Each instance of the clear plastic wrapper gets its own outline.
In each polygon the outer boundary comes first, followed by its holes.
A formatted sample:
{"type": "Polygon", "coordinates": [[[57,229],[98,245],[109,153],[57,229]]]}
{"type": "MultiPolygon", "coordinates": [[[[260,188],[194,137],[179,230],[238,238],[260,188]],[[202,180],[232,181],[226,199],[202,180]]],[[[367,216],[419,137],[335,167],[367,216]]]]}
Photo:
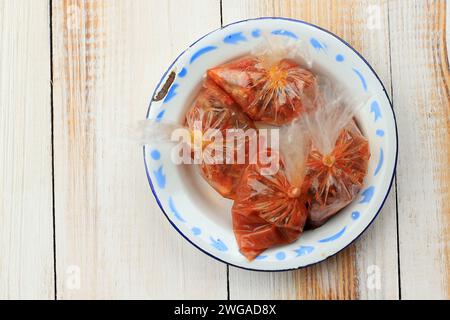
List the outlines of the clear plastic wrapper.
{"type": "Polygon", "coordinates": [[[307,114],[303,119],[311,136],[312,146],[306,164],[306,182],[309,186],[308,195],[308,206],[309,212],[308,227],[314,228],[320,226],[344,207],[354,200],[362,187],[364,178],[367,173],[368,163],[370,156],[370,152],[368,140],[362,134],[353,117],[356,112],[366,103],[367,97],[363,96],[355,98],[344,90],[332,86],[329,82],[325,82],[321,89],[316,104],[316,109],[307,114]]]}
{"type": "Polygon", "coordinates": [[[236,188],[248,163],[248,141],[245,139],[236,139],[232,145],[227,144],[222,140],[216,140],[215,137],[208,135],[208,132],[220,133],[224,140],[227,135],[227,130],[236,129],[246,130],[255,128],[253,122],[222,89],[217,86],[214,82],[207,78],[204,82],[200,91],[186,115],[186,124],[191,131],[193,135],[198,134],[202,137],[201,142],[201,146],[193,144],[194,148],[201,147],[203,158],[200,162],[200,171],[205,180],[218,192],[224,197],[232,199],[235,198],[236,188]],[[215,157],[215,151],[222,154],[222,157],[215,157]],[[237,157],[239,153],[245,156],[244,160],[237,157]]]}
{"type": "MultiPolygon", "coordinates": [[[[232,209],[233,230],[241,252],[250,261],[254,259],[262,252],[268,248],[277,245],[289,243],[296,240],[303,230],[307,217],[307,210],[305,206],[305,191],[307,187],[304,183],[305,161],[309,146],[307,138],[299,140],[299,135],[304,134],[300,123],[297,122],[281,129],[280,136],[284,137],[280,144],[281,156],[276,157],[279,161],[279,170],[272,174],[266,175],[263,171],[264,166],[258,162],[247,167],[237,189],[237,194],[232,209]]],[[[267,149],[269,153],[274,151],[267,149]]]]}
{"type": "Polygon", "coordinates": [[[301,44],[291,45],[278,41],[274,38],[270,38],[257,47],[251,55],[245,56],[208,70],[208,76],[230,95],[253,120],[275,125],[287,124],[300,115],[315,97],[316,93],[316,77],[312,72],[299,65],[299,59],[308,62],[306,51],[301,49],[301,44]]]}

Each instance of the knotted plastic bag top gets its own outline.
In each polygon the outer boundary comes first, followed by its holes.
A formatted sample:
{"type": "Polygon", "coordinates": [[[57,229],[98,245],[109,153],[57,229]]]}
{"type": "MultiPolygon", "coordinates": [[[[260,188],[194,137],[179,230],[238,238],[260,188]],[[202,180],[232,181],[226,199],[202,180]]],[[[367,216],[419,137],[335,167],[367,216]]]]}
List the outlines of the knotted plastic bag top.
{"type": "Polygon", "coordinates": [[[244,132],[249,129],[254,129],[255,127],[252,120],[239,108],[231,97],[230,97],[210,79],[206,79],[202,85],[202,87],[195,99],[186,115],[186,123],[192,134],[193,141],[192,145],[194,152],[196,148],[201,148],[202,159],[198,159],[200,164],[201,173],[205,180],[218,192],[225,197],[233,199],[235,195],[237,185],[248,162],[248,141],[240,135],[235,135],[231,145],[227,143],[227,133],[236,130],[241,130],[244,132]]]}
{"type": "Polygon", "coordinates": [[[316,89],[316,77],[312,72],[300,66],[298,60],[307,56],[302,48],[298,48],[301,44],[294,45],[282,41],[278,38],[271,38],[261,44],[249,55],[245,56],[208,70],[208,76],[212,79],[232,97],[253,120],[275,125],[282,125],[290,122],[305,111],[305,105],[311,105],[309,101],[315,99],[316,89]]]}
{"type": "Polygon", "coordinates": [[[363,185],[363,180],[367,173],[368,163],[370,152],[368,140],[362,134],[353,117],[356,111],[360,109],[367,101],[367,97],[350,98],[350,94],[341,88],[334,88],[328,81],[321,87],[315,109],[303,118],[310,133],[312,142],[312,147],[306,162],[306,183],[310,186],[308,191],[309,201],[309,211],[308,226],[317,227],[321,225],[340,210],[354,200],[363,185]]]}
{"type": "MultiPolygon", "coordinates": [[[[277,245],[289,243],[296,240],[303,230],[307,217],[307,212],[305,204],[304,190],[308,188],[303,183],[305,168],[305,160],[308,153],[308,138],[304,137],[300,124],[297,122],[281,129],[280,156],[271,157],[280,163],[276,172],[267,172],[267,165],[260,162],[248,165],[237,189],[236,197],[232,209],[233,228],[237,242],[241,252],[249,260],[253,260],[262,252],[268,248],[277,245]]],[[[273,156],[280,153],[267,148],[267,152],[273,156]]]]}

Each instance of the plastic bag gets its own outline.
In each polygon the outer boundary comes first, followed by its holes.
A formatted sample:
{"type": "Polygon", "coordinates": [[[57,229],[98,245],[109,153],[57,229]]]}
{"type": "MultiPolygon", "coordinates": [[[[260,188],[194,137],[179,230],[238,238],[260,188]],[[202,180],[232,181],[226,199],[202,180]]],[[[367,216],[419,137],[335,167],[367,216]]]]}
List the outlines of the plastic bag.
{"type": "MultiPolygon", "coordinates": [[[[241,252],[250,261],[257,257],[261,252],[272,246],[289,243],[296,240],[302,232],[308,215],[305,205],[305,192],[307,188],[303,181],[305,170],[305,162],[308,151],[308,139],[298,139],[301,133],[301,124],[297,122],[282,129],[280,134],[283,138],[280,142],[281,157],[277,157],[279,164],[279,170],[272,175],[266,175],[261,170],[265,167],[259,162],[255,164],[250,164],[245,171],[237,190],[237,194],[232,209],[233,228],[237,242],[241,252]]],[[[274,151],[268,149],[269,153],[274,151]]]]}
{"type": "MultiPolygon", "coordinates": [[[[282,125],[290,122],[305,111],[305,105],[313,105],[307,102],[315,99],[316,91],[316,79],[315,75],[295,62],[300,58],[299,45],[293,46],[271,38],[258,47],[253,54],[232,61],[208,70],[207,74],[212,79],[234,99],[253,120],[275,125],[282,125]]],[[[303,57],[308,55],[302,53],[303,57]]]]}
{"type": "Polygon", "coordinates": [[[354,200],[361,188],[367,171],[370,152],[368,140],[364,137],[353,118],[354,114],[367,100],[365,96],[357,99],[349,99],[350,95],[341,89],[335,89],[327,82],[321,90],[320,96],[316,102],[317,108],[303,118],[311,135],[312,145],[306,164],[306,183],[310,186],[308,192],[309,202],[308,206],[309,210],[308,227],[314,228],[320,226],[340,210],[354,200]]]}
{"type": "Polygon", "coordinates": [[[207,134],[209,129],[215,129],[219,131],[225,140],[227,129],[239,129],[246,130],[255,128],[252,120],[245,114],[240,109],[232,99],[210,79],[206,79],[202,86],[191,107],[186,115],[186,123],[193,135],[198,134],[203,137],[201,140],[201,146],[193,145],[194,149],[200,147],[203,151],[203,158],[200,164],[200,171],[205,180],[218,192],[223,196],[227,198],[234,199],[237,185],[248,163],[248,159],[241,160],[238,164],[238,153],[247,155],[248,142],[244,139],[236,139],[236,144],[231,148],[223,141],[217,141],[207,134]],[[216,158],[210,158],[215,155],[214,151],[222,153],[224,157],[216,158]],[[213,149],[212,156],[210,152],[205,152],[207,148],[213,149]]]}

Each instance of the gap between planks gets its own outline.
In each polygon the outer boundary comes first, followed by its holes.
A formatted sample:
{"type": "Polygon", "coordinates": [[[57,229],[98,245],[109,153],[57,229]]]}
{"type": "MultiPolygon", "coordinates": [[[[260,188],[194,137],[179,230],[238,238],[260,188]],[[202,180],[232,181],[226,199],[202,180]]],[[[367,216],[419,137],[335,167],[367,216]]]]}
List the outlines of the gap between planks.
{"type": "Polygon", "coordinates": [[[57,273],[56,238],[56,229],[55,206],[55,190],[54,167],[54,120],[53,97],[53,31],[52,20],[53,16],[52,3],[53,0],[49,0],[48,6],[49,14],[49,27],[50,61],[50,95],[51,129],[51,154],[52,192],[52,211],[53,243],[53,257],[54,279],[54,300],[58,300],[57,289],[57,273]]]}

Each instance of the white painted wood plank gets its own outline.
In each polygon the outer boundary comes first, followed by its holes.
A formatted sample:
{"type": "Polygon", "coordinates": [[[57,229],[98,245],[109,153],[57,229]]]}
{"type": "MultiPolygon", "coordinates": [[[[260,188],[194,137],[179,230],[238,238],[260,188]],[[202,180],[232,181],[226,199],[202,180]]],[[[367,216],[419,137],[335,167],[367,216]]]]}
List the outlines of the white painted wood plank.
{"type": "MultiPolygon", "coordinates": [[[[392,190],[381,213],[373,224],[357,242],[336,256],[316,266],[292,272],[276,273],[254,273],[230,267],[230,298],[235,299],[251,299],[255,298],[268,299],[356,299],[398,299],[398,276],[397,255],[395,190],[392,190]],[[376,266],[380,272],[381,287],[370,289],[367,285],[367,271],[372,272],[371,266],[376,266]]],[[[390,84],[389,42],[387,8],[386,1],[369,1],[362,3],[358,1],[285,1],[223,0],[223,16],[224,24],[243,19],[264,16],[276,16],[296,18],[317,24],[332,31],[346,40],[368,59],[388,89],[390,84]],[[368,21],[369,14],[376,15],[373,20],[368,21]]]]}
{"type": "Polygon", "coordinates": [[[227,298],[226,266],[205,255],[186,242],[169,224],[159,209],[151,193],[145,174],[141,147],[126,140],[127,128],[144,119],[156,83],[170,63],[181,51],[200,36],[220,26],[220,12],[219,1],[156,1],[119,0],[115,1],[53,1],[55,145],[56,229],[57,247],[58,298],[188,298],[197,299],[227,298]]]}
{"type": "Polygon", "coordinates": [[[445,34],[445,25],[449,23],[447,10],[447,21],[445,20],[446,10],[446,1],[439,1],[414,1],[407,2],[394,1],[390,3],[393,90],[398,122],[400,150],[397,174],[402,298],[409,299],[448,299],[450,295],[449,275],[450,271],[450,165],[450,75],[445,34]]]}
{"type": "Polygon", "coordinates": [[[53,265],[52,196],[50,73],[50,33],[48,15],[48,0],[27,1],[0,1],[0,230],[0,299],[54,299],[53,265]]]}
{"type": "MultiPolygon", "coordinates": [[[[447,50],[450,48],[450,5],[446,5],[446,24],[445,22],[446,30],[446,42],[447,50]]],[[[447,62],[450,66],[450,56],[447,51],[447,53],[447,62]]]]}

